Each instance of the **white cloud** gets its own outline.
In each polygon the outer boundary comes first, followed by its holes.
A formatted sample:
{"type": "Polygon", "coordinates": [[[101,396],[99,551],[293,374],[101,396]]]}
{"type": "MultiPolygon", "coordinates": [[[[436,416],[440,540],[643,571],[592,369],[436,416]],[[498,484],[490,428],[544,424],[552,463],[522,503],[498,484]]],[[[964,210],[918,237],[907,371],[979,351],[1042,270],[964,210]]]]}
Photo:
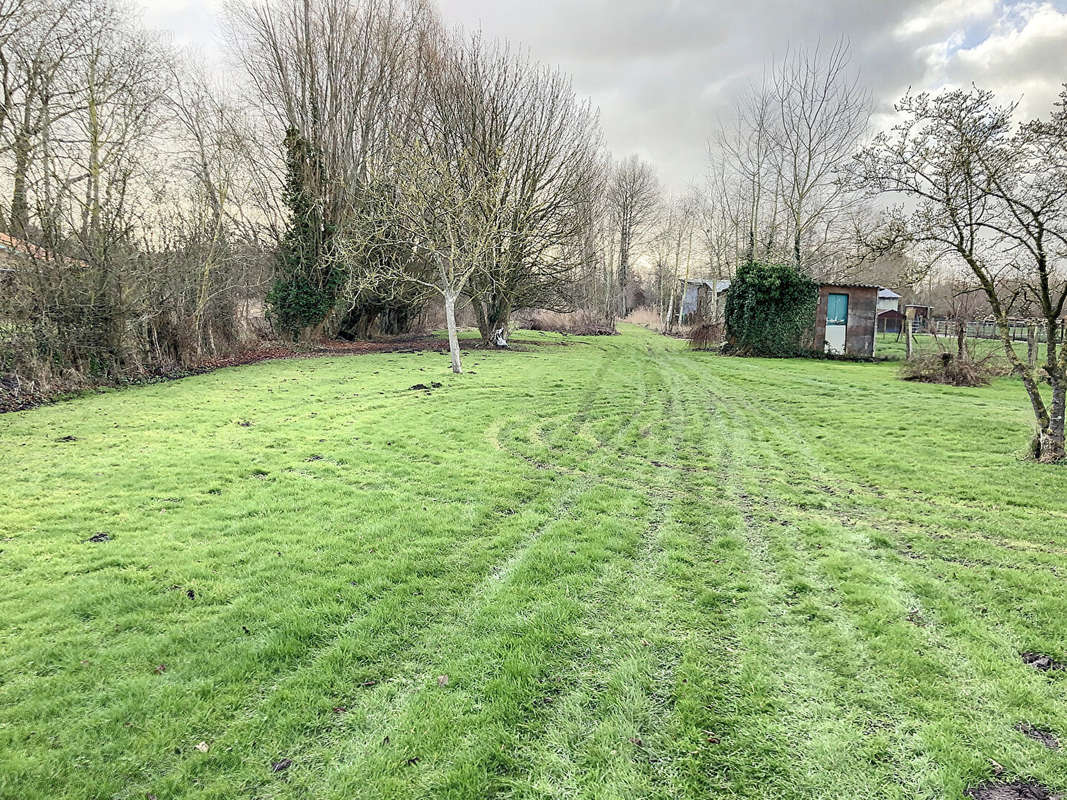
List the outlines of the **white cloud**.
{"type": "Polygon", "coordinates": [[[932,54],[927,63],[930,70],[926,79],[928,88],[975,85],[994,91],[1002,102],[1020,101],[1019,115],[1024,118],[1047,115],[1053,99],[1058,93],[1063,81],[1067,81],[1067,12],[1061,12],[1048,2],[1011,5],[1002,3],[986,37],[968,47],[950,45],[939,54],[932,54]]]}
{"type": "Polygon", "coordinates": [[[940,0],[940,2],[931,3],[928,7],[902,20],[894,31],[899,38],[909,38],[920,35],[959,29],[977,20],[988,18],[993,15],[996,7],[996,0],[940,0]]]}

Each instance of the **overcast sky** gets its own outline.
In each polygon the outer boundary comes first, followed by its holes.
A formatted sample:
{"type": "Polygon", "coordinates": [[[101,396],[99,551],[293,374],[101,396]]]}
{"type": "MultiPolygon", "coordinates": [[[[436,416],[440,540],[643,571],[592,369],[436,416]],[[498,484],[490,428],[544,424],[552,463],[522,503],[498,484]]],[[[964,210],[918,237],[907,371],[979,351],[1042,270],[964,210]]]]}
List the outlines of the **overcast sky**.
{"type": "MultiPolygon", "coordinates": [[[[884,114],[907,88],[930,89],[971,83],[995,90],[1003,100],[1019,100],[1025,116],[1045,115],[1067,76],[1067,0],[1028,2],[1021,0],[437,0],[447,23],[473,28],[527,47],[535,58],[561,67],[572,75],[576,90],[599,106],[608,146],[619,157],[636,152],[653,163],[666,183],[676,189],[702,181],[706,170],[706,142],[724,114],[729,117],[737,97],[787,48],[807,47],[848,37],[862,81],[869,87],[877,106],[884,114]]],[[[176,42],[201,48],[209,56],[218,52],[218,10],[223,0],[142,0],[147,24],[173,32],[176,42]]]]}

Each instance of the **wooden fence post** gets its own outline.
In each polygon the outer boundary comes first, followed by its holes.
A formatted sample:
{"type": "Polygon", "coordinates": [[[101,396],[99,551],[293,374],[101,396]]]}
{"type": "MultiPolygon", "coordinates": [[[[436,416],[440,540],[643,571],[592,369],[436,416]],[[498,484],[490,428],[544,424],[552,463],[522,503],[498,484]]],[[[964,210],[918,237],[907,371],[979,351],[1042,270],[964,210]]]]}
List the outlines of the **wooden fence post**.
{"type": "Polygon", "coordinates": [[[905,343],[906,345],[906,359],[911,360],[913,356],[913,338],[914,334],[913,327],[913,323],[915,315],[915,310],[912,306],[906,309],[905,319],[906,331],[905,343]]]}

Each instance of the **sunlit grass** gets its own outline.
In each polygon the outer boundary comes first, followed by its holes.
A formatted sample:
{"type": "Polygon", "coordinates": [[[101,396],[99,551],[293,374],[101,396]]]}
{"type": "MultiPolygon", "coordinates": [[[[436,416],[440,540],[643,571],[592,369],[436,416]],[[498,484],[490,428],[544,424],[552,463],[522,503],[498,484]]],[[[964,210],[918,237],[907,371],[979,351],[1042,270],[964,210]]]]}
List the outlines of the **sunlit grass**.
{"type": "Polygon", "coordinates": [[[1067,472],[1022,460],[1030,430],[1025,395],[1010,378],[976,390],[909,384],[896,379],[898,365],[726,358],[684,350],[684,343],[630,327],[623,336],[588,339],[522,332],[522,352],[467,352],[464,375],[450,375],[445,354],[391,354],[267,362],[0,417],[0,576],[0,795],[4,798],[536,798],[953,798],[999,771],[1067,790],[1064,757],[1013,730],[1022,720],[1067,736],[1067,673],[1041,673],[1021,662],[1020,651],[1037,650],[1067,661],[1067,472]]]}

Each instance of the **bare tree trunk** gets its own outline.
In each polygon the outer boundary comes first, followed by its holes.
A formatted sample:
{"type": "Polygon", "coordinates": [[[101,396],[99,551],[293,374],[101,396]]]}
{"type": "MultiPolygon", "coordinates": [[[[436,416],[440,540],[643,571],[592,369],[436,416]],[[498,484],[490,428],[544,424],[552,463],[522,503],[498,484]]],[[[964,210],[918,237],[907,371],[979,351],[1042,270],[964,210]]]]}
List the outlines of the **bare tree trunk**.
{"type": "Polygon", "coordinates": [[[956,322],[957,346],[957,360],[964,360],[967,354],[966,345],[966,322],[959,318],[956,322]]]}
{"type": "MultiPolygon", "coordinates": [[[[688,247],[686,261],[685,278],[687,287],[690,275],[692,256],[693,236],[693,232],[691,228],[689,232],[688,247]]],[[[682,325],[684,303],[680,302],[678,319],[679,331],[681,331],[682,325]]],[[[699,290],[697,293],[698,306],[697,310],[699,313],[699,290]]]]}
{"type": "Polygon", "coordinates": [[[479,331],[484,345],[499,348],[507,348],[510,323],[511,306],[506,299],[493,293],[489,293],[485,299],[472,299],[471,303],[475,310],[479,331]]]}
{"type": "Polygon", "coordinates": [[[667,333],[670,329],[673,318],[674,298],[673,288],[670,293],[670,298],[668,307],[666,317],[662,318],[662,332],[667,333]]]}
{"type": "Polygon", "coordinates": [[[1067,410],[1067,384],[1061,379],[1053,379],[1053,396],[1048,426],[1040,435],[1040,450],[1039,457],[1041,461],[1052,463],[1059,462],[1067,458],[1067,449],[1065,449],[1065,418],[1067,410]]]}
{"type": "Polygon", "coordinates": [[[14,165],[12,201],[10,215],[11,219],[10,223],[11,231],[20,236],[25,236],[29,225],[29,209],[27,185],[27,178],[30,162],[30,145],[28,139],[20,133],[14,145],[14,165]]]}
{"type": "Polygon", "coordinates": [[[457,297],[457,293],[448,292],[444,293],[444,303],[452,370],[456,374],[462,373],[460,350],[455,313],[455,306],[457,297]]]}
{"type": "Polygon", "coordinates": [[[630,243],[627,229],[624,223],[620,237],[619,280],[619,288],[620,296],[619,300],[620,316],[625,317],[629,314],[627,293],[629,280],[629,259],[630,243]]]}
{"type": "Polygon", "coordinates": [[[1038,333],[1037,323],[1033,320],[1029,320],[1027,324],[1027,353],[1028,363],[1032,369],[1036,366],[1038,359],[1038,342],[1037,331],[1038,333]]]}

